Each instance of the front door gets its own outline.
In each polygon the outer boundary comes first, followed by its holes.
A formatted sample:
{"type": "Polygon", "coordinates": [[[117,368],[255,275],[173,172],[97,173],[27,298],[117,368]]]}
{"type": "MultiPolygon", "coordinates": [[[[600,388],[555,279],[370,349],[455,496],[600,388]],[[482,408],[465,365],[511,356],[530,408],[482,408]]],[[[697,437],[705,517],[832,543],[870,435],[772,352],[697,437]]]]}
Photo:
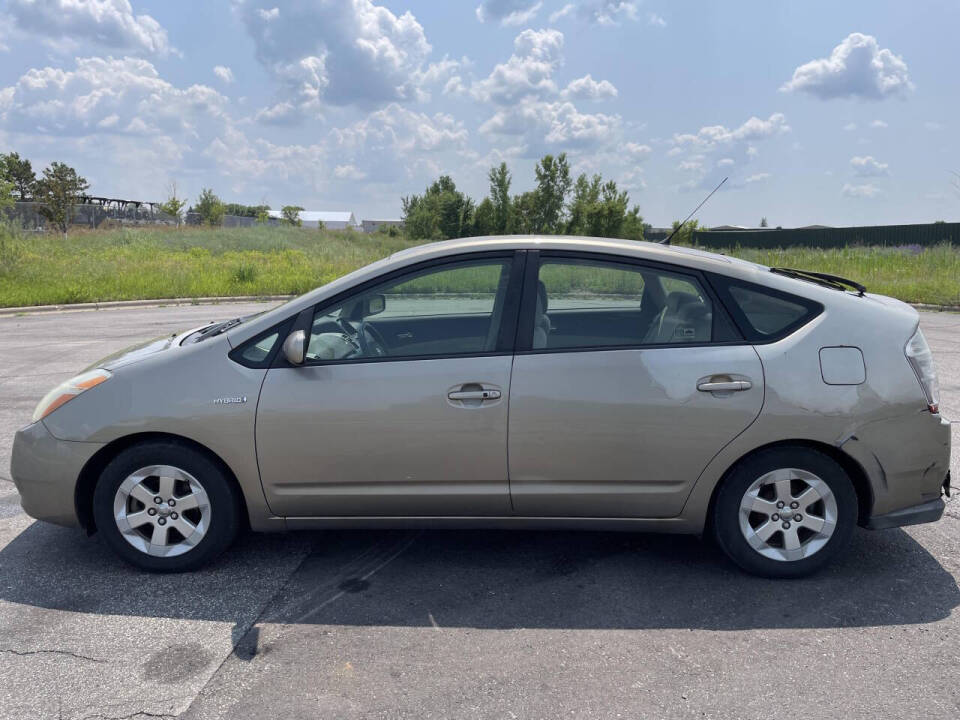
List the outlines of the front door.
{"type": "Polygon", "coordinates": [[[526,320],[529,349],[517,351],[511,384],[509,433],[511,492],[515,514],[526,516],[669,517],[678,515],[698,476],[714,455],[756,419],[764,399],[761,362],[751,345],[737,344],[732,330],[697,275],[650,266],[563,257],[541,257],[536,298],[528,301],[533,317],[526,320]]]}
{"type": "Polygon", "coordinates": [[[507,466],[507,412],[511,373],[512,326],[517,309],[508,288],[519,279],[513,256],[484,257],[415,269],[317,308],[310,324],[310,339],[304,367],[274,367],[267,372],[259,400],[256,433],[258,458],[265,495],[273,512],[286,517],[355,516],[507,515],[510,511],[507,466]]]}

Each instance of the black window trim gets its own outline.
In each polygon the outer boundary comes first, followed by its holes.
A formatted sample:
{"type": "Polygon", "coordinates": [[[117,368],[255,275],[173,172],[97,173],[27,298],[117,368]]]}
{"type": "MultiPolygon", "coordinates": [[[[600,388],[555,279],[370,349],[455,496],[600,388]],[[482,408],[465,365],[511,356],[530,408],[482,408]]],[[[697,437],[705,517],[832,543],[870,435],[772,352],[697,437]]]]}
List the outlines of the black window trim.
{"type": "Polygon", "coordinates": [[[598,252],[567,250],[546,250],[541,252],[531,251],[528,256],[523,301],[521,305],[515,354],[520,355],[596,352],[627,350],[656,350],[660,349],[738,346],[749,344],[739,327],[732,320],[728,311],[709,282],[706,273],[694,268],[635,257],[598,252]],[[559,259],[627,265],[694,277],[714,305],[714,329],[717,322],[717,313],[723,314],[731,330],[738,333],[740,337],[722,341],[645,344],[639,343],[624,345],[589,346],[565,348],[532,348],[537,282],[539,278],[540,259],[559,259]]]}
{"type": "Polygon", "coordinates": [[[509,278],[502,317],[495,350],[464,353],[437,353],[433,354],[352,358],[329,360],[309,360],[298,366],[291,365],[281,352],[275,354],[271,367],[294,369],[307,367],[464,358],[507,356],[514,354],[513,346],[520,309],[521,288],[527,251],[508,249],[470,252],[432,259],[393,270],[346,289],[301,311],[291,329],[304,329],[308,336],[313,319],[317,313],[334,306],[352,296],[405,275],[414,275],[433,268],[476,261],[506,259],[511,261],[509,278]]]}
{"type": "Polygon", "coordinates": [[[764,285],[716,273],[706,273],[706,277],[722,301],[729,316],[742,336],[752,345],[763,345],[777,342],[791,335],[824,312],[824,305],[811,299],[764,285]],[[805,307],[808,312],[800,318],[773,335],[764,335],[755,329],[729,291],[729,287],[737,287],[776,298],[805,307]]]}
{"type": "Polygon", "coordinates": [[[247,340],[229,352],[228,357],[233,361],[245,367],[253,369],[267,369],[273,366],[274,361],[285,339],[292,329],[293,322],[296,316],[291,316],[272,326],[268,329],[247,340]],[[279,336],[265,359],[258,362],[253,362],[243,357],[245,351],[265,338],[275,333],[279,336]]]}

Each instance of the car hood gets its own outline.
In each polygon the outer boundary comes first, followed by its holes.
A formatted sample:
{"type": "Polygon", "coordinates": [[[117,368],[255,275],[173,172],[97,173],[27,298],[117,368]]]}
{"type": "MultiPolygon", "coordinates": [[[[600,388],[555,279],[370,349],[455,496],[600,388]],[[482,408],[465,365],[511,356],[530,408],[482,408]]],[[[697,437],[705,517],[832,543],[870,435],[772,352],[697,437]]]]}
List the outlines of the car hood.
{"type": "Polygon", "coordinates": [[[159,337],[127,347],[103,358],[88,367],[85,371],[100,368],[112,371],[118,368],[132,364],[159,353],[179,348],[183,339],[211,323],[208,323],[181,333],[159,337]]]}

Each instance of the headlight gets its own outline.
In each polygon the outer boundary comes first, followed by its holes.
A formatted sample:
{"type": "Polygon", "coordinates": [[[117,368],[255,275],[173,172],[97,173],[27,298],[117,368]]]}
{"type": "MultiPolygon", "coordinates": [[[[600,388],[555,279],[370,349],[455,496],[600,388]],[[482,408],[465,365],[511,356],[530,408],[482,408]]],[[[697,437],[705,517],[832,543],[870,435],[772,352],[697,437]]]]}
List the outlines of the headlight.
{"type": "Polygon", "coordinates": [[[35,422],[45,417],[61,406],[80,394],[108,380],[112,376],[109,371],[102,369],[96,369],[77,376],[59,385],[45,395],[36,408],[33,415],[33,421],[35,422]]]}
{"type": "Polygon", "coordinates": [[[904,352],[916,374],[927,400],[929,410],[933,413],[938,412],[939,400],[939,392],[938,381],[931,351],[921,330],[918,328],[914,334],[906,344],[904,352]]]}

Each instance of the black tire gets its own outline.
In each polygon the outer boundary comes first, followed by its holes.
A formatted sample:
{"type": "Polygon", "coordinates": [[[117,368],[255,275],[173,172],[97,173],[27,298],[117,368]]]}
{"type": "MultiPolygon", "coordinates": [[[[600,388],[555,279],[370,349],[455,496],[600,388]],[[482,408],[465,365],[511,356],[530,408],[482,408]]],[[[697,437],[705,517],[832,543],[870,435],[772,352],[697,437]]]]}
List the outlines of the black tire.
{"type": "Polygon", "coordinates": [[[168,441],[149,441],[124,449],[106,466],[99,479],[93,494],[93,513],[97,528],[110,548],[123,560],[141,569],[154,572],[183,572],[197,569],[215,559],[232,544],[241,526],[242,508],[239,492],[234,483],[214,460],[204,453],[188,446],[168,441]],[[127,477],[138,470],[151,465],[170,465],[184,470],[200,482],[209,499],[210,519],[206,532],[197,544],[182,554],[170,557],[154,556],[140,550],[127,541],[118,527],[114,514],[114,500],[118,489],[127,477]]]}
{"type": "Polygon", "coordinates": [[[835,559],[847,546],[858,518],[858,503],[854,486],[844,469],[833,459],[820,451],[804,447],[779,447],[759,452],[743,460],[727,475],[718,491],[713,508],[712,523],[717,542],[732,561],[747,572],[759,576],[776,579],[805,577],[818,571],[835,559]],[[832,491],[837,507],[837,522],[833,533],[825,544],[810,556],[795,560],[785,561],[764,556],[749,544],[740,528],[740,504],[746,492],[757,479],[767,473],[782,468],[794,468],[810,472],[819,477],[832,491]]]}

